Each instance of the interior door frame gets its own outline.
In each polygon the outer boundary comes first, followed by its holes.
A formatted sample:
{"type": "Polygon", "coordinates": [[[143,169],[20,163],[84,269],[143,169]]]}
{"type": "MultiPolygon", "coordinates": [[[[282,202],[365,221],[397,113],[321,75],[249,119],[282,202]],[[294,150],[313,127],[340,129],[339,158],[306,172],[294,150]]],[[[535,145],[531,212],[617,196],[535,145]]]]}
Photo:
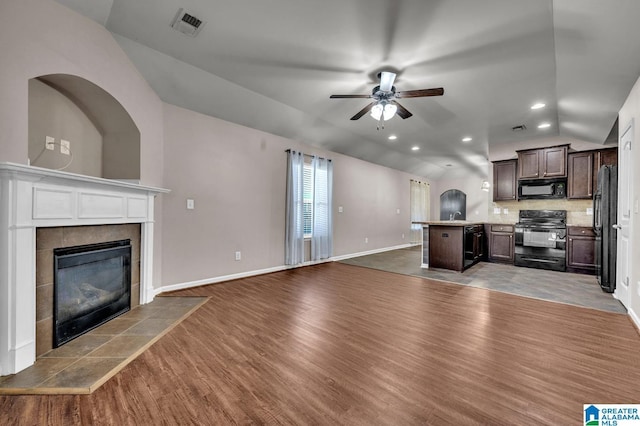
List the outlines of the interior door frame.
{"type": "Polygon", "coordinates": [[[631,254],[631,227],[632,223],[631,216],[631,196],[633,192],[633,180],[631,164],[633,158],[631,158],[634,140],[634,120],[632,118],[624,131],[620,133],[619,141],[618,182],[618,217],[616,218],[617,246],[616,277],[616,288],[613,295],[629,310],[630,304],[631,288],[630,281],[630,270],[633,260],[631,254]],[[629,158],[622,162],[623,156],[626,156],[625,152],[625,144],[623,141],[628,134],[630,138],[629,158]],[[626,192],[627,200],[623,199],[624,192],[621,189],[628,183],[628,187],[626,192]],[[622,177],[626,175],[629,181],[625,183],[622,177]]]}

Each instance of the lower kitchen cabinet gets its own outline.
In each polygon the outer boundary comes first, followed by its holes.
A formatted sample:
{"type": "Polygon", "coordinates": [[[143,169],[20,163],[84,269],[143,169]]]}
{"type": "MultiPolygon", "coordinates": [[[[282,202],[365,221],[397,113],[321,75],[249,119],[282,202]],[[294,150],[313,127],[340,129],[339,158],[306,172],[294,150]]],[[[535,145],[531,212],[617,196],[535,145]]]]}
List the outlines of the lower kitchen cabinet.
{"type": "Polygon", "coordinates": [[[513,263],[514,259],[514,225],[504,225],[490,224],[487,225],[488,237],[489,235],[488,241],[489,261],[494,262],[513,263]]]}
{"type": "Polygon", "coordinates": [[[595,235],[591,227],[567,226],[567,239],[566,262],[568,272],[573,272],[589,274],[595,274],[595,235]]]}

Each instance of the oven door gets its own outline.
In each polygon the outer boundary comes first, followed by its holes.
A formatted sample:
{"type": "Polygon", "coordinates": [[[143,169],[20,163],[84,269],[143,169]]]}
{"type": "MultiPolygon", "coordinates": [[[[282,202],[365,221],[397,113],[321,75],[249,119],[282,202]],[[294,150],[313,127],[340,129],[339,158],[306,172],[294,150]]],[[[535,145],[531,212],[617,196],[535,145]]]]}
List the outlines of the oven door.
{"type": "Polygon", "coordinates": [[[566,229],[562,228],[528,225],[522,225],[516,224],[515,231],[515,265],[562,271],[566,269],[565,255],[566,243],[566,229]]]}

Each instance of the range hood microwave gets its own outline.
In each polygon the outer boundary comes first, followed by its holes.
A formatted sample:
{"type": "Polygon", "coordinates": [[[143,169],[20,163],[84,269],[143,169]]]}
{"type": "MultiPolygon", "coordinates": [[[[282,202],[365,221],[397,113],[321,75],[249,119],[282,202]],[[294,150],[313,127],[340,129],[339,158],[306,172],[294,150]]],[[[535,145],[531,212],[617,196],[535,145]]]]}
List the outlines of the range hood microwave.
{"type": "Polygon", "coordinates": [[[567,178],[559,178],[557,179],[522,180],[518,181],[518,200],[539,199],[557,199],[566,198],[566,192],[567,178]]]}

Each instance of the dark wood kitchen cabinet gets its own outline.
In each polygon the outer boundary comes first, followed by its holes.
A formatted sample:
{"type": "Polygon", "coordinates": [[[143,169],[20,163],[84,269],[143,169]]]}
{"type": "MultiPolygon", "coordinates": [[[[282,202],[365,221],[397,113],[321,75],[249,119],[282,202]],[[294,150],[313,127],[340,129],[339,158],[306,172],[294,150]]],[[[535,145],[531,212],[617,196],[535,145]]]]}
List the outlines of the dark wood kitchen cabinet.
{"type": "Polygon", "coordinates": [[[597,183],[597,173],[602,165],[613,165],[617,164],[617,148],[609,148],[609,149],[586,151],[571,153],[568,154],[568,174],[567,199],[591,199],[596,189],[597,183]]]}
{"type": "Polygon", "coordinates": [[[618,150],[617,147],[602,149],[594,152],[593,186],[594,192],[597,188],[597,175],[600,168],[604,165],[617,165],[618,155],[618,150]]]}
{"type": "Polygon", "coordinates": [[[593,167],[594,155],[593,151],[571,153],[568,155],[568,171],[567,194],[567,199],[573,199],[592,198],[593,194],[593,167]]]}
{"type": "Polygon", "coordinates": [[[460,271],[464,270],[464,226],[458,226],[436,225],[431,224],[429,227],[429,267],[446,269],[460,271]]]}
{"type": "Polygon", "coordinates": [[[488,240],[489,261],[494,262],[513,263],[514,259],[514,225],[509,225],[487,224],[488,240]]]}
{"type": "Polygon", "coordinates": [[[567,226],[567,239],[566,262],[568,272],[572,272],[590,274],[595,274],[595,235],[593,229],[589,227],[567,226]]]}
{"type": "Polygon", "coordinates": [[[517,170],[517,160],[512,160],[498,161],[493,163],[493,201],[511,201],[516,200],[517,192],[516,174],[517,170]]]}
{"type": "Polygon", "coordinates": [[[567,170],[566,165],[568,144],[559,146],[517,151],[518,155],[518,179],[539,179],[565,177],[567,176],[567,170]]]}

